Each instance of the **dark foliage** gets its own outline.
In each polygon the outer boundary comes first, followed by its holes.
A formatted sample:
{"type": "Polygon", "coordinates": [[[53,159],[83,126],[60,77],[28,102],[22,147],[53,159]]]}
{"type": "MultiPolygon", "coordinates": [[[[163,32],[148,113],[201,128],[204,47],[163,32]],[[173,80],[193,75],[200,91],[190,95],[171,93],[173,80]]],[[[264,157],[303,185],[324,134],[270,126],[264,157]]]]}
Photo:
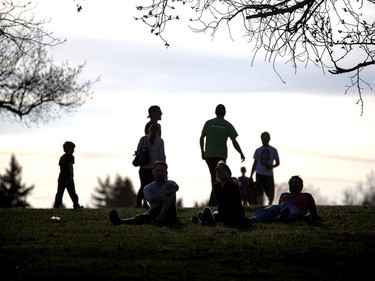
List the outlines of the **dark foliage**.
{"type": "Polygon", "coordinates": [[[123,180],[120,175],[116,175],[114,182],[112,184],[109,174],[104,181],[98,178],[98,182],[99,186],[94,188],[94,194],[92,194],[92,199],[96,208],[113,208],[134,207],[135,205],[136,195],[134,191],[133,185],[129,178],[125,177],[123,180]]]}
{"type": "Polygon", "coordinates": [[[0,207],[4,208],[17,207],[30,207],[30,204],[26,201],[28,194],[29,196],[34,187],[33,185],[28,187],[22,183],[22,178],[21,176],[22,172],[22,168],[16,159],[15,155],[12,154],[9,167],[4,174],[0,175],[0,207]]]}

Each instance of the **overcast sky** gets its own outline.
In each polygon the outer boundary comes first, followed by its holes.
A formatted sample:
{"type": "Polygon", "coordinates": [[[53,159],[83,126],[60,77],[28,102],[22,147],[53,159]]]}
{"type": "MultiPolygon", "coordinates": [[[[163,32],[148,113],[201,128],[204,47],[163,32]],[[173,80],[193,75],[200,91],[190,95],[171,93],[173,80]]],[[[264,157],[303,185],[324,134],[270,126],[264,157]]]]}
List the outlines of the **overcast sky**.
{"type": "MultiPolygon", "coordinates": [[[[58,159],[62,153],[62,144],[66,139],[77,143],[75,171],[77,191],[84,205],[89,206],[92,190],[97,184],[97,177],[121,175],[131,177],[136,192],[139,186],[138,169],[131,165],[132,155],[147,120],[147,110],[150,105],[159,104],[164,114],[161,122],[165,144],[170,177],[180,184],[179,196],[183,198],[186,207],[208,199],[210,186],[208,168],[200,157],[199,138],[204,122],[213,117],[216,104],[223,103],[227,108],[227,118],[236,128],[239,134],[238,140],[247,159],[243,164],[229,141],[229,155],[228,162],[236,176],[240,174],[240,166],[245,165],[250,172],[254,150],[260,145],[260,133],[269,130],[272,144],[279,150],[281,165],[275,171],[275,183],[285,183],[291,175],[300,174],[305,180],[306,186],[312,186],[326,204],[339,204],[345,189],[354,188],[374,169],[375,153],[375,138],[374,129],[375,101],[373,92],[366,91],[364,97],[364,115],[360,116],[360,106],[356,105],[358,98],[355,92],[345,95],[345,86],[348,82],[346,75],[334,76],[326,74],[312,65],[307,68],[300,66],[296,72],[282,60],[276,66],[283,83],[270,64],[258,55],[253,64],[249,46],[240,35],[234,42],[229,39],[225,32],[213,41],[208,34],[195,34],[180,22],[168,32],[168,40],[171,46],[167,50],[157,37],[152,35],[147,27],[132,17],[137,14],[134,1],[83,1],[83,12],[75,13],[76,2],[63,0],[42,0],[36,13],[52,19],[47,28],[68,41],[64,45],[55,47],[51,52],[56,62],[68,60],[71,65],[87,62],[81,78],[93,80],[100,75],[100,81],[92,87],[95,92],[93,99],[73,113],[51,123],[29,127],[1,120],[0,157],[0,172],[8,166],[11,152],[15,154],[23,168],[23,179],[28,185],[35,184],[35,189],[29,200],[34,207],[51,207],[55,192],[58,173],[58,159]]],[[[373,84],[375,77],[367,72],[366,79],[373,84]]],[[[72,205],[67,193],[63,199],[67,206],[72,205]]]]}

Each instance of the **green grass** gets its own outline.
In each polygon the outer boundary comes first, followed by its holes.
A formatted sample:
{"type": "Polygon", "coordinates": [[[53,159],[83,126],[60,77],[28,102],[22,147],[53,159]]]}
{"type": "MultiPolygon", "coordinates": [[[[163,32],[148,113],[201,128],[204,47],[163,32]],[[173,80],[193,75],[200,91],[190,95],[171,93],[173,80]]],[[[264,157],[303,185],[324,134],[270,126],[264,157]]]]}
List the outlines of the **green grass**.
{"type": "MultiPolygon", "coordinates": [[[[108,219],[109,209],[60,210],[48,209],[0,209],[0,272],[1,280],[49,280],[53,281],[88,280],[250,280],[361,280],[374,275],[375,245],[375,207],[319,206],[318,210],[324,221],[322,226],[311,226],[304,222],[300,222],[289,225],[265,223],[255,224],[253,230],[245,231],[220,225],[215,227],[187,224],[189,218],[197,213],[198,209],[188,208],[178,210],[182,226],[170,228],[149,225],[137,226],[112,226],[108,219]],[[58,222],[53,222],[49,219],[54,215],[62,219],[58,222]]],[[[118,209],[121,217],[134,216],[140,209],[118,209]]],[[[254,206],[246,209],[249,217],[255,210],[254,206]]]]}

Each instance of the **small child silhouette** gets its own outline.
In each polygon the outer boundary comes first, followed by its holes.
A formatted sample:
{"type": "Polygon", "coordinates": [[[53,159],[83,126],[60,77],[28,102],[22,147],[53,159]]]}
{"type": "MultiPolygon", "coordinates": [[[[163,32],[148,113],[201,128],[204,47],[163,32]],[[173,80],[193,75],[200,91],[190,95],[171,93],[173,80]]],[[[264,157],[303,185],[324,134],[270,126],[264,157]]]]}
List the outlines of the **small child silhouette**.
{"type": "Polygon", "coordinates": [[[73,209],[81,209],[84,207],[79,204],[79,199],[76,193],[75,188],[73,168],[74,160],[75,160],[73,155],[75,147],[74,142],[66,141],[63,145],[63,149],[65,153],[61,156],[59,161],[60,171],[58,179],[58,183],[57,192],[55,197],[54,208],[59,208],[62,204],[62,200],[65,189],[66,188],[71,199],[73,203],[73,209]]]}

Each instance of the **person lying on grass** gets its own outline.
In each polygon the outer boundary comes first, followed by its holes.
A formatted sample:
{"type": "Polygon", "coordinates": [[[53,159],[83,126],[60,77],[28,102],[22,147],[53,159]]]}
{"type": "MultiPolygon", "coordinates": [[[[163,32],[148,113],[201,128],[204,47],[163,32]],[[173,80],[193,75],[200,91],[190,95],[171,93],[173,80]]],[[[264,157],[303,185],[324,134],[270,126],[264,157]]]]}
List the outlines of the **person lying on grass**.
{"type": "Polygon", "coordinates": [[[120,218],[116,210],[111,210],[109,214],[109,219],[114,225],[127,224],[136,224],[136,225],[152,223],[158,225],[171,225],[177,222],[176,193],[178,191],[179,187],[176,182],[167,179],[167,169],[168,167],[166,163],[158,160],[154,166],[153,173],[155,181],[145,186],[144,191],[145,197],[151,208],[145,213],[139,214],[131,218],[120,218]]]}
{"type": "Polygon", "coordinates": [[[216,177],[218,181],[213,184],[213,191],[217,204],[217,210],[212,214],[210,207],[205,207],[202,211],[198,213],[198,216],[191,218],[191,221],[196,222],[200,221],[203,224],[213,226],[218,222],[223,222],[226,226],[247,227],[251,226],[251,221],[245,215],[241,200],[239,189],[239,182],[237,178],[233,177],[230,169],[223,160],[219,162],[216,168],[216,177]]]}
{"type": "Polygon", "coordinates": [[[312,223],[316,223],[322,219],[318,215],[318,214],[314,198],[310,193],[302,193],[303,185],[303,181],[301,177],[297,176],[292,176],[288,182],[289,186],[289,192],[281,194],[278,205],[273,205],[257,210],[254,214],[250,219],[253,222],[270,222],[274,221],[279,222],[286,222],[284,223],[295,221],[301,219],[308,219],[312,223]]]}

